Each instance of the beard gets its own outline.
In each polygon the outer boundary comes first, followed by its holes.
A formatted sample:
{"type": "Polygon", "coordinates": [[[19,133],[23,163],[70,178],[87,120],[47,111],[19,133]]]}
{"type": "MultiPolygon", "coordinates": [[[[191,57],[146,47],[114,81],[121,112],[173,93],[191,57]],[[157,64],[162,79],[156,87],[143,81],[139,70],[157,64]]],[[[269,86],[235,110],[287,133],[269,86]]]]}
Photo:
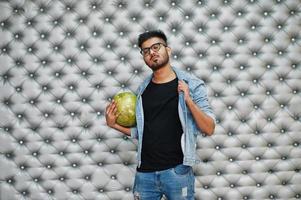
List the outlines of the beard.
{"type": "Polygon", "coordinates": [[[152,60],[148,63],[146,64],[153,70],[151,71],[156,71],[160,69],[166,65],[169,61],[169,57],[168,56],[164,56],[164,58],[163,56],[161,60],[160,57],[154,59],[150,59],[152,60]]]}

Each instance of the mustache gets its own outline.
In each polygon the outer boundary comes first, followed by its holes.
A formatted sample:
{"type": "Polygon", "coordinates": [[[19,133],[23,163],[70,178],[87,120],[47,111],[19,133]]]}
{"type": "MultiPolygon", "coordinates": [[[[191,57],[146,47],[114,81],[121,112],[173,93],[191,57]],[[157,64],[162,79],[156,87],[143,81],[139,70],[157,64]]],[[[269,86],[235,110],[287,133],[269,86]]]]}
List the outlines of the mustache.
{"type": "Polygon", "coordinates": [[[150,59],[151,60],[154,58],[156,58],[160,56],[158,55],[152,55],[150,59]]]}

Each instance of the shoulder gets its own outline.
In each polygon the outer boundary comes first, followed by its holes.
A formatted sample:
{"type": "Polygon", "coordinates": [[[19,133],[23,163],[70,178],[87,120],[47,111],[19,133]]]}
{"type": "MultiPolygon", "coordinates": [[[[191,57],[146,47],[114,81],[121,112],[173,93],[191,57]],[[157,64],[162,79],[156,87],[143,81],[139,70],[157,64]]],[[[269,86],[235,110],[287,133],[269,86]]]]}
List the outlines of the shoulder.
{"type": "Polygon", "coordinates": [[[189,86],[193,87],[199,85],[204,85],[204,81],[192,73],[190,73],[181,69],[177,68],[173,68],[173,69],[177,75],[177,76],[179,80],[183,80],[187,83],[188,83],[189,86]]]}
{"type": "Polygon", "coordinates": [[[146,77],[142,82],[137,89],[136,93],[137,95],[141,95],[144,90],[149,83],[152,77],[152,75],[150,75],[146,77]]]}

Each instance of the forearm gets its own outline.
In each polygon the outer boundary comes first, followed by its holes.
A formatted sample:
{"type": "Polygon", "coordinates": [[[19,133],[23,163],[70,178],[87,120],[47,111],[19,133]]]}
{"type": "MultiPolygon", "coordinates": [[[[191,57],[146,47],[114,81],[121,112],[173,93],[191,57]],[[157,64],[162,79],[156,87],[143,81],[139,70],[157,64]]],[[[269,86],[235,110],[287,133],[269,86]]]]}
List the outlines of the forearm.
{"type": "Polygon", "coordinates": [[[110,127],[115,129],[115,130],[119,131],[128,136],[131,136],[131,129],[126,127],[124,127],[116,123],[113,127],[110,127]]]}
{"type": "Polygon", "coordinates": [[[215,128],[215,124],[213,119],[200,109],[198,105],[190,98],[186,100],[186,103],[199,129],[204,133],[209,136],[213,134],[215,128]]]}

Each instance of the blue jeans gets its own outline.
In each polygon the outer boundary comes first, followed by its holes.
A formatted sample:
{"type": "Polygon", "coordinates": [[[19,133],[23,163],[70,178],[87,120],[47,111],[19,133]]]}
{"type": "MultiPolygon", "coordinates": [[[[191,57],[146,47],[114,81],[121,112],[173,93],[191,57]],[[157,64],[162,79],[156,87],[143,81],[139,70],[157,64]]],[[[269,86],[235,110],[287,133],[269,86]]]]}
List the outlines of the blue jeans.
{"type": "Polygon", "coordinates": [[[134,194],[134,200],[160,200],[164,194],[168,200],[194,200],[194,186],[195,178],[193,172],[192,167],[180,164],[173,168],[161,171],[151,172],[141,173],[143,172],[137,172],[135,177],[135,181],[133,190],[134,194]]]}

